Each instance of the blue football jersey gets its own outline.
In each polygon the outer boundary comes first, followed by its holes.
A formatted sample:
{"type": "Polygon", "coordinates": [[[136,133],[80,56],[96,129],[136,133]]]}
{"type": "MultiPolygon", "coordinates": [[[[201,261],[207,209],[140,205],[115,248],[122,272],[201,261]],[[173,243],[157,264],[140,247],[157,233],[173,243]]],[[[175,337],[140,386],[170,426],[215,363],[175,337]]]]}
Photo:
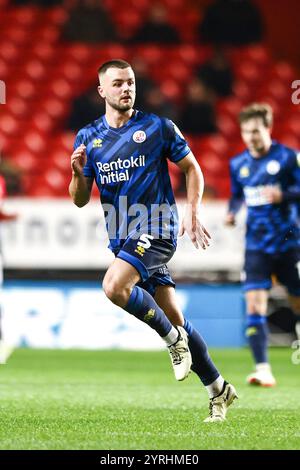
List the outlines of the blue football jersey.
{"type": "Polygon", "coordinates": [[[288,198],[289,190],[294,189],[299,193],[300,187],[300,155],[293,150],[273,140],[269,153],[259,158],[254,158],[247,149],[230,161],[231,188],[232,194],[229,206],[230,211],[237,212],[243,201],[247,205],[247,211],[246,250],[257,250],[269,253],[283,252],[296,247],[300,246],[300,234],[295,206],[295,202],[288,198]],[[265,186],[279,186],[283,193],[283,201],[279,204],[269,204],[263,193],[265,186]]]}
{"type": "Polygon", "coordinates": [[[85,176],[94,178],[98,187],[105,216],[107,230],[110,241],[110,247],[115,253],[119,250],[128,236],[134,236],[137,232],[150,234],[155,237],[160,238],[164,237],[176,243],[178,227],[178,217],[172,188],[168,171],[167,158],[174,162],[178,162],[188,154],[190,150],[183,136],[173,122],[165,118],[139,111],[135,111],[131,119],[123,126],[119,128],[110,127],[104,115],[79,131],[74,145],[75,149],[81,144],[86,145],[87,161],[83,171],[85,176]],[[169,232],[169,236],[164,235],[169,232]]]}

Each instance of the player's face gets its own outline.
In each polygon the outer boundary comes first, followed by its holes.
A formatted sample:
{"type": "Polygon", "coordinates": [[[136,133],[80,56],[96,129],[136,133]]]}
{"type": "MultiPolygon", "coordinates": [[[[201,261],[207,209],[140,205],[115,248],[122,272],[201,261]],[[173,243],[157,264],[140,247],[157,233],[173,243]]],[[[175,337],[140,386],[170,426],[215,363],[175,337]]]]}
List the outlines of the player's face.
{"type": "Polygon", "coordinates": [[[252,118],[247,121],[241,124],[241,132],[242,138],[250,153],[256,156],[262,155],[268,151],[271,143],[271,128],[265,126],[263,120],[260,118],[252,118]]]}
{"type": "Polygon", "coordinates": [[[110,67],[100,79],[100,85],[98,89],[100,96],[105,99],[106,103],[112,108],[122,112],[130,110],[134,104],[136,91],[135,86],[135,79],[133,70],[130,67],[125,69],[119,69],[115,67],[110,67]]]}

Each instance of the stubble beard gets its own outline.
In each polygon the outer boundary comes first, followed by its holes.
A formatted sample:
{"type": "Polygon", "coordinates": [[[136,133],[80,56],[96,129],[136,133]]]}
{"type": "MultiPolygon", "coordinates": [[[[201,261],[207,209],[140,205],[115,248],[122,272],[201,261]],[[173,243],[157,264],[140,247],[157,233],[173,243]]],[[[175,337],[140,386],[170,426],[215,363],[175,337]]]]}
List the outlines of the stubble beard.
{"type": "Polygon", "coordinates": [[[128,111],[133,108],[134,102],[134,98],[130,96],[130,101],[127,103],[118,102],[118,103],[112,101],[106,98],[107,101],[110,106],[114,109],[121,112],[125,112],[128,111]]]}

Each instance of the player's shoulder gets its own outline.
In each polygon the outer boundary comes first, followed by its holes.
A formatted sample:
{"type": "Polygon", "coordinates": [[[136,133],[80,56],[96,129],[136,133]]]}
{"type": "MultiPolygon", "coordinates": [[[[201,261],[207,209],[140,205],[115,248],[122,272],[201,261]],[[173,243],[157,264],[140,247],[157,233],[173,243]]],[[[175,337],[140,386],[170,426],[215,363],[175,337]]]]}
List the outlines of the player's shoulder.
{"type": "Polygon", "coordinates": [[[137,110],[137,120],[146,122],[147,121],[151,121],[157,123],[159,126],[161,123],[162,119],[165,119],[153,113],[137,110]]]}
{"type": "Polygon", "coordinates": [[[236,154],[230,158],[230,165],[233,169],[245,163],[248,159],[249,154],[248,153],[247,149],[246,149],[236,154]]]}
{"type": "Polygon", "coordinates": [[[164,139],[167,140],[174,137],[177,133],[182,138],[184,138],[180,131],[174,122],[169,118],[164,116],[160,116],[156,114],[152,113],[143,112],[139,111],[140,115],[140,120],[144,122],[150,121],[154,124],[159,128],[164,139]]]}
{"type": "Polygon", "coordinates": [[[282,143],[275,141],[273,141],[273,145],[275,150],[277,150],[281,157],[282,158],[291,159],[300,158],[299,155],[299,150],[294,149],[282,143]]]}

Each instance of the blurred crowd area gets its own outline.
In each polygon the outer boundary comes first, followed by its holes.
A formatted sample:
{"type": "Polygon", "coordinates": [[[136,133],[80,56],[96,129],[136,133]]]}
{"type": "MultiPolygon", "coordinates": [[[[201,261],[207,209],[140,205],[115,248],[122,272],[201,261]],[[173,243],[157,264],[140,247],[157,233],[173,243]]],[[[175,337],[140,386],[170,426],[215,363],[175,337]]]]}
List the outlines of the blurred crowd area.
{"type": "MultiPolygon", "coordinates": [[[[242,107],[253,101],[263,101],[272,105],[275,115],[274,137],[295,148],[299,148],[300,138],[299,107],[291,102],[291,82],[297,78],[296,70],[288,59],[279,60],[267,41],[266,9],[260,9],[260,4],[274,5],[271,1],[225,0],[75,0],[0,0],[0,78],[6,85],[6,104],[0,104],[0,171],[7,180],[8,194],[13,195],[67,197],[67,189],[70,178],[70,157],[76,131],[104,113],[104,105],[97,93],[97,69],[102,62],[115,58],[123,58],[131,63],[136,73],[137,89],[136,108],[168,117],[176,123],[187,139],[204,172],[206,184],[205,198],[226,198],[229,193],[228,160],[244,148],[240,139],[237,116],[242,107]]],[[[170,163],[170,171],[173,187],[178,196],[184,195],[184,181],[180,170],[170,163]]]]}

